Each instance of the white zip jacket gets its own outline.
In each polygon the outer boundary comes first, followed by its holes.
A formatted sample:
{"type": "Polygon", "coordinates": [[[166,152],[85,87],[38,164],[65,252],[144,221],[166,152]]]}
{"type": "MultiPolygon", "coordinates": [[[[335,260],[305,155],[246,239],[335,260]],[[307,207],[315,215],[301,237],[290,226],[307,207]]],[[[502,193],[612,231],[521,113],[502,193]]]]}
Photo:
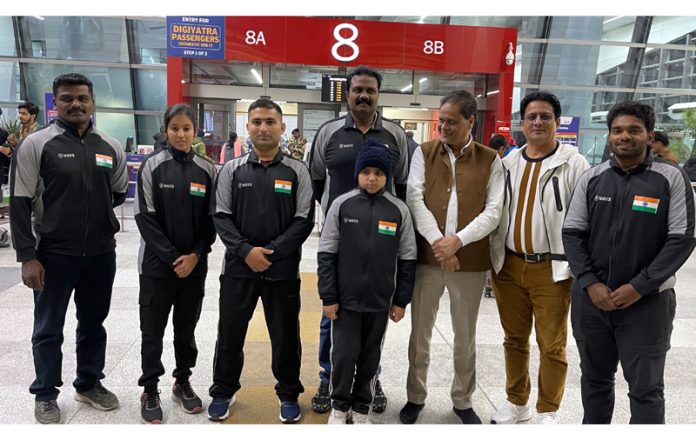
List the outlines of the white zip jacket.
{"type": "MultiPolygon", "coordinates": [[[[548,243],[551,254],[565,255],[562,239],[562,230],[564,219],[570,203],[573,191],[581,175],[590,168],[586,159],[578,152],[577,148],[566,144],[559,144],[558,149],[554,155],[549,158],[549,168],[540,178],[540,183],[538,187],[538,196],[541,203],[542,211],[548,243]],[[557,177],[557,186],[552,183],[552,177],[557,177]]],[[[518,162],[524,160],[522,152],[526,149],[526,145],[521,148],[512,151],[502,161],[505,174],[505,195],[500,224],[491,236],[491,256],[493,268],[497,274],[502,269],[505,257],[505,243],[510,221],[513,196],[517,197],[518,187],[513,190],[512,184],[517,179],[518,162]]],[[[571,277],[570,269],[567,261],[553,259],[552,263],[553,281],[558,282],[571,277]]]]}

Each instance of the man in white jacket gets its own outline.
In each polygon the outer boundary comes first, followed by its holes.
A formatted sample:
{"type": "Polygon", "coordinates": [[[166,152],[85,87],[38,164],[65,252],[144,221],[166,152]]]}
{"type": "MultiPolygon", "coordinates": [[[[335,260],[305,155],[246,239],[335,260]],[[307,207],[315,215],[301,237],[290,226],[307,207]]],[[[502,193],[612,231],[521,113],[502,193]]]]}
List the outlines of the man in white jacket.
{"type": "Polygon", "coordinates": [[[506,178],[505,200],[500,226],[491,239],[494,273],[492,281],[504,334],[507,401],[492,415],[491,424],[510,424],[530,420],[531,412],[528,402],[531,389],[529,369],[530,344],[529,340],[533,323],[540,352],[540,364],[538,378],[537,423],[554,424],[558,422],[557,412],[564,392],[567,367],[566,351],[567,319],[570,303],[571,274],[564,252],[561,234],[563,222],[574,188],[581,174],[590,167],[588,163],[575,147],[558,142],[555,138],[556,129],[560,122],[561,106],[557,97],[549,92],[538,91],[526,96],[521,103],[522,129],[527,140],[527,145],[510,153],[503,161],[506,178]]]}

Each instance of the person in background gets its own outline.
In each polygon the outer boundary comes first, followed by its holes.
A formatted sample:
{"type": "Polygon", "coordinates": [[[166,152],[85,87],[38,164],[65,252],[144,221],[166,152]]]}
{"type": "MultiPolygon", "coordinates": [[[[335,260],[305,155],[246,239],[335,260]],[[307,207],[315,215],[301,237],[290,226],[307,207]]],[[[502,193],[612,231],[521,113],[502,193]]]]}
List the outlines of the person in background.
{"type": "Polygon", "coordinates": [[[653,141],[651,145],[651,150],[653,155],[658,158],[672,163],[678,165],[679,161],[676,155],[670,150],[669,145],[670,141],[668,136],[665,132],[661,131],[655,131],[653,141]]]}
{"type": "Polygon", "coordinates": [[[246,154],[246,150],[237,139],[238,137],[236,132],[230,132],[229,135],[228,141],[222,146],[221,151],[219,163],[223,164],[235,158],[240,157],[245,154],[246,154]]]}
{"type": "Polygon", "coordinates": [[[508,141],[505,136],[496,134],[491,139],[488,146],[493,149],[497,151],[498,155],[501,159],[505,157],[509,152],[508,149],[508,141]]]}
{"type": "Polygon", "coordinates": [[[206,144],[204,139],[205,135],[204,131],[202,129],[198,129],[196,137],[192,140],[192,148],[195,153],[207,160],[212,162],[212,159],[209,158],[206,152],[206,144]]]}
{"type": "Polygon", "coordinates": [[[134,210],[135,219],[142,238],[138,261],[140,293],[141,364],[142,374],[137,384],[145,389],[141,396],[141,418],[145,423],[160,424],[163,420],[158,387],[159,377],[166,372],[161,360],[164,334],[170,312],[173,307],[174,350],[176,366],[172,374],[176,380],[172,388],[172,398],[187,413],[193,414],[202,411],[202,401],[194,391],[189,380],[198,355],[194,333],[201,312],[208,266],[207,257],[215,240],[215,230],[209,210],[216,170],[215,166],[194,153],[191,145],[194,137],[196,120],[194,112],[187,104],[176,104],[166,110],[164,120],[168,139],[165,147],[147,158],[139,168],[134,210]]]}
{"type": "Polygon", "coordinates": [[[167,138],[168,140],[166,126],[162,125],[159,130],[159,132],[153,135],[154,145],[154,152],[158,152],[167,145],[167,138]]]}
{"type": "Polygon", "coordinates": [[[303,136],[301,136],[299,128],[295,128],[292,132],[292,138],[288,144],[288,151],[291,156],[296,160],[303,161],[305,149],[307,141],[303,136]]]}
{"type": "Polygon", "coordinates": [[[409,158],[412,158],[415,150],[419,145],[414,139],[414,132],[409,130],[405,132],[407,139],[408,146],[409,152],[409,158]]]}
{"type": "Polygon", "coordinates": [[[17,137],[13,134],[9,135],[7,142],[13,149],[16,149],[20,142],[30,134],[36,131],[40,128],[37,120],[40,108],[32,102],[27,101],[17,106],[20,125],[20,130],[19,137],[17,137]]]}

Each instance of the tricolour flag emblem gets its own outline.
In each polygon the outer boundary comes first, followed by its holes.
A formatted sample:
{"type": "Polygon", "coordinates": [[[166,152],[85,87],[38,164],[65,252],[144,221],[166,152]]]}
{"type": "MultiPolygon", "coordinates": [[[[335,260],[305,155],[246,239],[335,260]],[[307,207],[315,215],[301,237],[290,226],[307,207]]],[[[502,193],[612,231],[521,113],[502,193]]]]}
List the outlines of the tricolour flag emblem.
{"type": "Polygon", "coordinates": [[[206,186],[202,184],[191,182],[190,187],[190,195],[201,197],[205,197],[206,191],[206,186]]]}
{"type": "Polygon", "coordinates": [[[378,231],[381,235],[382,234],[394,236],[396,235],[396,231],[398,224],[396,223],[389,222],[383,221],[379,221],[378,226],[378,231]]]}
{"type": "Polygon", "coordinates": [[[660,200],[655,198],[651,198],[642,196],[635,195],[633,203],[632,210],[651,213],[652,214],[656,214],[660,200]]]}
{"type": "Polygon", "coordinates": [[[291,181],[279,180],[275,180],[275,187],[274,191],[277,192],[282,193],[291,194],[292,190],[292,183],[291,181]]]}
{"type": "Polygon", "coordinates": [[[96,165],[99,166],[109,168],[113,168],[113,158],[107,155],[96,154],[96,165]]]}

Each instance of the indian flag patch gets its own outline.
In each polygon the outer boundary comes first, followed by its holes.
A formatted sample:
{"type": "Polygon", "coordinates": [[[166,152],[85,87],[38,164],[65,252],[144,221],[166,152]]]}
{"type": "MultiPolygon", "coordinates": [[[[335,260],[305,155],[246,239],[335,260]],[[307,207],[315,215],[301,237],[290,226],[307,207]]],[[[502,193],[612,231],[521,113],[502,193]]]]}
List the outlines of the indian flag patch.
{"type": "Polygon", "coordinates": [[[113,168],[113,158],[107,155],[96,154],[96,165],[99,166],[109,168],[113,168]]]}
{"type": "Polygon", "coordinates": [[[633,203],[632,210],[637,211],[648,212],[646,213],[656,214],[660,200],[658,199],[635,195],[633,203]]]}
{"type": "Polygon", "coordinates": [[[280,193],[291,194],[292,192],[292,183],[291,181],[279,180],[275,180],[275,184],[274,191],[280,193]]]}
{"type": "Polygon", "coordinates": [[[201,197],[205,197],[206,191],[206,186],[202,184],[191,182],[190,187],[190,195],[201,197]]]}
{"type": "Polygon", "coordinates": [[[394,236],[396,235],[397,223],[388,222],[380,220],[378,224],[378,232],[381,234],[389,235],[394,236]]]}

